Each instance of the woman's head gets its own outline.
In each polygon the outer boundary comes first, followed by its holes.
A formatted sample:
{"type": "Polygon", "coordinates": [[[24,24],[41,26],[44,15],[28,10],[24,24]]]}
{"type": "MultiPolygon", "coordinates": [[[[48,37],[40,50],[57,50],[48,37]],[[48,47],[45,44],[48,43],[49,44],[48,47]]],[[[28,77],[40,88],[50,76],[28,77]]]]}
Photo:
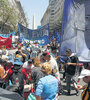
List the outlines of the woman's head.
{"type": "Polygon", "coordinates": [[[44,62],[46,63],[42,64],[41,71],[42,69],[42,73],[43,72],[46,74],[51,74],[52,72],[52,65],[48,62],[44,62]]]}
{"type": "Polygon", "coordinates": [[[41,67],[41,65],[39,59],[37,57],[33,57],[35,58],[32,58],[33,63],[35,67],[41,67]]]}

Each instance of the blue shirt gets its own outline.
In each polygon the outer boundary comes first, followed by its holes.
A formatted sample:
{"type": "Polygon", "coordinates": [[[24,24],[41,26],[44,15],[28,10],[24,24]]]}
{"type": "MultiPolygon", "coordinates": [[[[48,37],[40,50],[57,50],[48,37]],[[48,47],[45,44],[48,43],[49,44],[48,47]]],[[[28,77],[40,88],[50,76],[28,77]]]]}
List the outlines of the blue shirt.
{"type": "Polygon", "coordinates": [[[40,96],[43,100],[56,100],[56,95],[58,91],[58,81],[55,77],[51,75],[48,75],[44,77],[39,80],[35,93],[36,96],[40,96]]]}

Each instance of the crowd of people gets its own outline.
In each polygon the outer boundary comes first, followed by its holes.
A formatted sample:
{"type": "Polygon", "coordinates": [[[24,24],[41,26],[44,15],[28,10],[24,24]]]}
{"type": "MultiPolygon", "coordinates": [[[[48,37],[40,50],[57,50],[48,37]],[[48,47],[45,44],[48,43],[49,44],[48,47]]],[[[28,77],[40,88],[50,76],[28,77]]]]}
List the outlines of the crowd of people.
{"type": "Polygon", "coordinates": [[[62,79],[66,81],[67,96],[71,94],[71,83],[73,84],[76,92],[76,95],[79,95],[79,90],[81,89],[85,89],[81,96],[82,98],[82,100],[89,100],[90,96],[90,63],[87,63],[89,62],[82,64],[83,63],[79,63],[78,57],[73,53],[72,54],[72,50],[68,48],[66,51],[66,55],[61,56],[59,53],[59,47],[60,45],[56,42],[55,38],[51,43],[46,45],[47,46],[38,46],[40,45],[36,42],[32,43],[34,44],[28,43],[18,43],[14,50],[16,52],[12,53],[8,50],[6,48],[4,45],[0,48],[0,87],[9,91],[16,92],[26,100],[30,100],[31,96],[32,96],[36,99],[34,100],[58,100],[58,96],[63,94],[63,92],[61,90],[62,85],[61,81],[60,72],[64,70],[63,76],[62,79]],[[83,80],[89,85],[81,86],[76,83],[80,81],[80,78],[83,78],[83,80]],[[76,75],[80,76],[79,77],[78,79],[76,79],[76,75]],[[27,94],[24,93],[26,92],[27,94]],[[86,98],[88,99],[83,99],[86,98]]]}

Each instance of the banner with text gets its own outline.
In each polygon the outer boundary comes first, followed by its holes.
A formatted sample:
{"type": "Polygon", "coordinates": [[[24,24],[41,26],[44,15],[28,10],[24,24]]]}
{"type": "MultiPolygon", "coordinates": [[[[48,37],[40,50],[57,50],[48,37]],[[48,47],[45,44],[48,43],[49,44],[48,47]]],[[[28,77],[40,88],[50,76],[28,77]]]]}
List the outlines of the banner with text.
{"type": "Polygon", "coordinates": [[[0,34],[1,38],[2,37],[8,38],[10,35],[15,36],[16,35],[16,31],[14,31],[8,34],[0,34]]]}
{"type": "Polygon", "coordinates": [[[38,29],[34,30],[29,29],[20,24],[18,24],[18,32],[21,40],[22,40],[26,39],[34,42],[36,41],[40,44],[38,45],[44,46],[42,45],[46,45],[50,42],[49,31],[49,24],[46,25],[38,29]]]}

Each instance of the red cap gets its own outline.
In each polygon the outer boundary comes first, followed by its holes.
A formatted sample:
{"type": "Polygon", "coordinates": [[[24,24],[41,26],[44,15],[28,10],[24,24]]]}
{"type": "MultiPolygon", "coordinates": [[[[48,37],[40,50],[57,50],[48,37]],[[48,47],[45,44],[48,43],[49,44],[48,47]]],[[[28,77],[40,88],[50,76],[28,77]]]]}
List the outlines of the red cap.
{"type": "Polygon", "coordinates": [[[47,51],[46,50],[47,55],[49,55],[51,54],[47,51]]]}

